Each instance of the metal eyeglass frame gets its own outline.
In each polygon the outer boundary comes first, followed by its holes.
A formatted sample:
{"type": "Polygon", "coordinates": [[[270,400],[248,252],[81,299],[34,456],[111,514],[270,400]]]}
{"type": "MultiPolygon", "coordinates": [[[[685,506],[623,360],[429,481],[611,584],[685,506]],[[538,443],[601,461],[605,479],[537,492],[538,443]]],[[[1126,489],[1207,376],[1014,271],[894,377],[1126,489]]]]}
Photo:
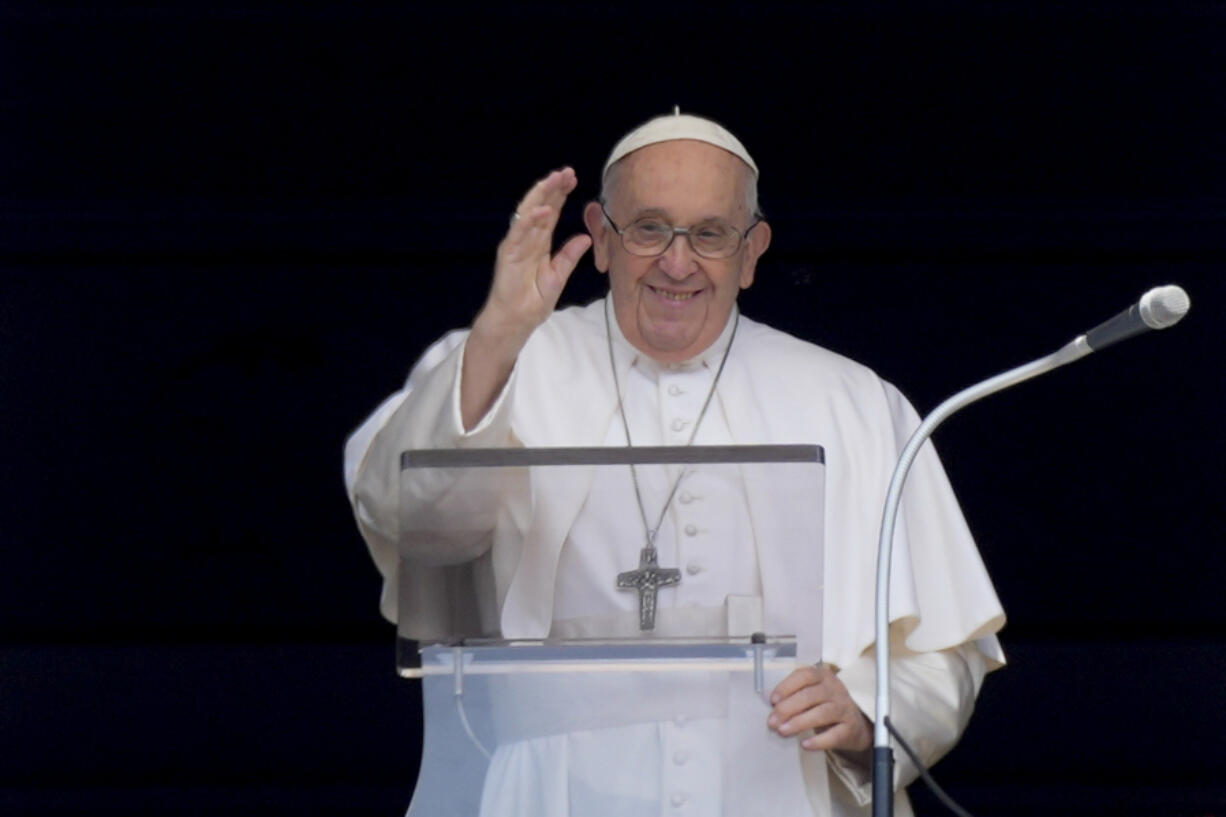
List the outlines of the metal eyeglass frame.
{"type": "Polygon", "coordinates": [[[671,235],[668,241],[659,251],[645,255],[635,251],[626,245],[624,234],[626,228],[620,228],[608,213],[606,207],[606,203],[602,200],[597,200],[603,215],[618,235],[626,251],[637,257],[655,257],[663,254],[668,251],[678,234],[684,235],[691,249],[696,255],[709,260],[722,260],[733,256],[739,251],[750,231],[765,219],[759,216],[742,232],[729,224],[730,228],[739,235],[736,245],[727,253],[723,255],[713,256],[707,254],[697,248],[694,243],[691,231],[695,225],[688,227],[677,227],[670,224],[671,235]]]}

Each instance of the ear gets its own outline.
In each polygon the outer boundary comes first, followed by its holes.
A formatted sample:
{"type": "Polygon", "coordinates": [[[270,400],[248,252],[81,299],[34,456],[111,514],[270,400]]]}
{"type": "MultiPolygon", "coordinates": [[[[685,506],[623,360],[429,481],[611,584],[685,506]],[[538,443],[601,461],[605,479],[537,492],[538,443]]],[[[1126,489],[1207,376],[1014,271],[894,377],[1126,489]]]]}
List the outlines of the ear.
{"type": "Polygon", "coordinates": [[[746,245],[744,251],[745,255],[742,263],[739,280],[740,289],[745,289],[753,284],[757,261],[770,245],[771,237],[771,228],[767,222],[763,221],[755,225],[749,232],[745,238],[746,245]]]}
{"type": "Polygon", "coordinates": [[[614,234],[604,217],[599,202],[591,201],[585,207],[583,213],[584,222],[593,241],[592,247],[594,265],[599,272],[604,273],[608,271],[610,259],[609,236],[614,234]]]}

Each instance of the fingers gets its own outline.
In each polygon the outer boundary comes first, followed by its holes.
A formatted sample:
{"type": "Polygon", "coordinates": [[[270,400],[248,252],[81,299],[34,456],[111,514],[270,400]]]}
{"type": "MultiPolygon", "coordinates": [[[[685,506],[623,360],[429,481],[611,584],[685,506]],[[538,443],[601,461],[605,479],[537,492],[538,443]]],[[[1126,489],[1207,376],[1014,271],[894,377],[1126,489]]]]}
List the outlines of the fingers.
{"type": "Polygon", "coordinates": [[[509,229],[500,247],[500,254],[513,263],[529,261],[538,261],[548,256],[552,243],[553,233],[568,195],[577,187],[577,179],[573,169],[566,167],[552,172],[537,182],[525,195],[516,206],[509,229]]]}
{"type": "Polygon", "coordinates": [[[820,730],[832,727],[838,724],[853,722],[853,715],[858,715],[858,709],[833,701],[822,701],[804,708],[790,717],[773,715],[776,719],[776,731],[783,736],[795,735],[810,729],[820,730]]]}
{"type": "Polygon", "coordinates": [[[577,179],[573,168],[565,167],[549,174],[540,180],[528,191],[515,208],[516,217],[511,226],[510,235],[525,234],[535,228],[542,228],[552,231],[568,195],[577,187],[577,179]]]}
{"type": "Polygon", "coordinates": [[[542,299],[548,302],[556,303],[566,282],[585,252],[591,246],[592,240],[586,233],[571,237],[554,256],[547,272],[538,279],[542,299]]]}
{"type": "Polygon", "coordinates": [[[833,671],[826,665],[820,665],[806,666],[793,671],[773,689],[770,699],[773,706],[784,699],[807,687],[814,686],[835,677],[833,671]]]}
{"type": "MultiPolygon", "coordinates": [[[[801,727],[796,721],[798,716],[816,709],[831,699],[833,690],[828,687],[828,682],[833,676],[829,669],[820,665],[799,668],[791,673],[775,687],[771,694],[772,712],[768,719],[768,725],[785,735],[795,734],[803,728],[814,728],[811,723],[801,727]]],[[[814,720],[810,716],[805,722],[814,720]]]]}
{"type": "Polygon", "coordinates": [[[556,274],[560,276],[565,280],[570,274],[584,254],[590,247],[592,243],[591,237],[586,234],[579,234],[571,238],[561,247],[553,258],[552,267],[556,274]]]}
{"type": "Polygon", "coordinates": [[[552,217],[548,208],[543,206],[533,209],[520,209],[518,217],[513,219],[510,228],[499,249],[499,253],[512,263],[517,263],[535,260],[548,253],[552,239],[553,224],[556,223],[556,215],[552,217]]]}
{"type": "Polygon", "coordinates": [[[838,713],[828,689],[817,686],[802,689],[783,699],[774,707],[768,719],[768,725],[783,735],[792,735],[804,730],[815,728],[834,722],[838,719],[838,713]]]}
{"type": "Polygon", "coordinates": [[[851,698],[846,688],[828,666],[804,667],[793,672],[776,687],[771,696],[772,712],[768,719],[768,726],[783,736],[793,736],[809,730],[816,730],[817,734],[808,737],[801,742],[805,749],[816,750],[847,749],[860,750],[871,743],[871,731],[867,730],[865,717],[851,698]]]}
{"type": "Polygon", "coordinates": [[[555,255],[552,249],[554,231],[567,197],[578,186],[574,170],[568,167],[552,172],[534,184],[518,204],[507,233],[496,252],[493,279],[486,303],[478,317],[486,327],[496,327],[508,338],[521,343],[546,319],[555,307],[563,287],[577,263],[591,243],[587,236],[570,238],[555,255]]]}

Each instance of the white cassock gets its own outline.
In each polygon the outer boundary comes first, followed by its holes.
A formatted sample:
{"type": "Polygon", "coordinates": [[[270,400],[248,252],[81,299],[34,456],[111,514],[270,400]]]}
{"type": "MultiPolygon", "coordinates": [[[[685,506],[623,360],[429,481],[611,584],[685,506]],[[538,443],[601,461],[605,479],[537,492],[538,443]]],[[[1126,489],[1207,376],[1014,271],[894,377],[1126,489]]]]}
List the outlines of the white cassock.
{"type": "MultiPolygon", "coordinates": [[[[385,579],[382,611],[421,640],[475,632],[511,638],[637,636],[637,596],[615,588],[616,573],[635,567],[645,532],[628,469],[590,469],[588,476],[534,487],[534,511],[467,508],[451,477],[434,474],[413,487],[418,506],[400,508],[399,453],[410,448],[626,445],[609,361],[603,300],[584,308],[559,311],[532,335],[503,394],[475,429],[463,433],[457,404],[465,332],[452,333],[425,353],[404,389],[385,402],[350,439],[346,449],[346,477],[360,528],[385,579]],[[447,514],[474,520],[487,535],[460,540],[399,534],[404,511],[416,530],[445,530],[447,514]],[[396,610],[400,581],[415,587],[412,610],[396,610]]],[[[826,450],[824,550],[819,557],[789,550],[789,537],[772,535],[773,504],[789,500],[785,486],[759,493],[726,469],[687,469],[658,534],[660,565],[681,567],[682,583],[660,591],[657,635],[721,636],[765,632],[797,634],[799,659],[833,664],[861,710],[873,714],[873,592],[877,530],[890,472],[918,417],[897,391],[861,365],[742,317],[724,370],[694,444],[816,443],[826,450]]],[[[891,590],[893,721],[928,763],[952,747],[967,722],[984,673],[1004,662],[994,634],[1004,616],[938,460],[929,444],[913,466],[898,525],[891,590]]],[[[555,816],[606,813],[610,796],[631,796],[618,814],[718,814],[733,798],[718,719],[655,722],[585,733],[526,737],[496,751],[486,785],[486,813],[555,816]],[[635,759],[625,777],[610,777],[609,757],[635,759]]],[[[732,332],[732,320],[708,351],[685,364],[662,365],[635,351],[612,320],[615,365],[634,445],[683,445],[689,440],[732,332]]],[[[869,771],[835,754],[802,752],[796,740],[771,736],[780,780],[765,784],[778,794],[773,813],[867,815],[869,771]]],[[[654,526],[678,472],[660,467],[638,469],[644,513],[654,526]]],[[[899,787],[918,775],[906,757],[896,752],[899,787]]],[[[911,813],[904,794],[896,801],[896,814],[911,813]]]]}

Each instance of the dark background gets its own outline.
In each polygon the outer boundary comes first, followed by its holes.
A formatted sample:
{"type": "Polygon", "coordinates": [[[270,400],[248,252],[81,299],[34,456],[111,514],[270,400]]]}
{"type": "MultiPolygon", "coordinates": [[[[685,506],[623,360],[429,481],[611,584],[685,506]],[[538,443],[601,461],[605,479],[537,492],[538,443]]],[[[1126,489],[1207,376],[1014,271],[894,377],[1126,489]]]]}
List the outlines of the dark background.
{"type": "MultiPolygon", "coordinates": [[[[1050,351],[1162,282],[1182,283],[1195,307],[1179,328],[1117,347],[970,409],[937,433],[938,444],[1011,620],[1002,636],[1012,665],[989,678],[968,734],[937,774],[977,815],[1226,815],[1226,631],[1223,484],[1222,263],[1226,248],[1226,7],[1220,3],[791,3],[726,8],[688,0],[656,5],[251,3],[0,3],[0,682],[0,813],[402,813],[413,787],[420,727],[416,689],[393,674],[393,629],[377,615],[378,577],[353,526],[340,479],[343,438],[401,379],[426,342],[471,318],[484,296],[494,248],[523,189],[550,168],[572,163],[581,179],[576,199],[594,197],[602,158],[624,130],[675,105],[726,122],[754,152],[775,240],[742,304],[747,313],[870,364],[926,411],[963,385],[1050,351]]],[[[599,295],[603,281],[585,263],[563,298],[577,302],[599,295]]],[[[577,202],[562,228],[580,229],[577,202]]],[[[943,813],[921,794],[920,814],[943,813]]]]}

